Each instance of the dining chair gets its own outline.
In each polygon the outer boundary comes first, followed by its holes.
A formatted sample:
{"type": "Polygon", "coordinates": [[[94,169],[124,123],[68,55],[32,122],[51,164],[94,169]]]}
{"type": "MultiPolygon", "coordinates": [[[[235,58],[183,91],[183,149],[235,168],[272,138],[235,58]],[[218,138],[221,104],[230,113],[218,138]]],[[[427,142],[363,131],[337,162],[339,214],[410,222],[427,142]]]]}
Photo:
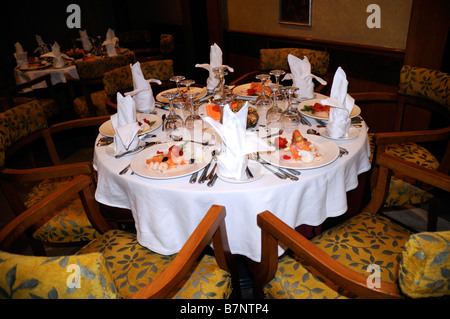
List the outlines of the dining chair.
{"type": "MultiPolygon", "coordinates": [[[[413,67],[406,65],[401,69],[398,93],[382,92],[373,92],[351,93],[351,96],[355,98],[355,103],[364,108],[380,108],[388,106],[393,116],[384,120],[388,122],[388,133],[369,133],[369,138],[371,149],[371,160],[375,165],[374,156],[380,152],[387,152],[393,155],[431,169],[437,170],[444,173],[448,173],[450,164],[444,162],[445,154],[445,148],[435,143],[425,143],[418,137],[411,138],[410,134],[404,132],[412,129],[404,127],[405,117],[409,112],[414,112],[415,116],[420,113],[421,121],[424,126],[417,129],[438,129],[450,126],[450,75],[440,71],[423,68],[413,67]]],[[[385,208],[400,207],[407,205],[416,205],[420,203],[430,203],[428,218],[428,230],[435,230],[438,216],[437,212],[439,204],[431,193],[410,179],[406,179],[395,173],[392,179],[385,205],[385,208]]],[[[371,177],[372,190],[376,184],[377,172],[377,166],[373,165],[373,172],[371,177]]],[[[367,118],[370,126],[370,118],[367,118]]]]}
{"type": "Polygon", "coordinates": [[[140,62],[146,62],[152,60],[159,60],[170,59],[175,47],[175,42],[173,34],[167,34],[163,33],[159,35],[158,33],[153,33],[148,30],[132,30],[134,31],[121,32],[119,35],[121,45],[134,51],[136,55],[136,59],[140,62]]]}
{"type": "MultiPolygon", "coordinates": [[[[422,182],[434,187],[441,196],[448,196],[450,189],[450,176],[391,155],[387,152],[377,153],[376,162],[379,166],[377,184],[370,202],[361,213],[309,240],[291,228],[269,211],[265,211],[257,216],[257,222],[262,232],[261,263],[256,276],[255,292],[258,298],[424,298],[450,296],[450,257],[448,253],[450,242],[450,231],[428,232],[415,233],[378,213],[384,204],[392,175],[394,171],[422,182]],[[278,258],[278,244],[289,251],[278,258]]],[[[448,143],[450,136],[450,128],[427,132],[427,140],[444,140],[448,143]]],[[[423,130],[416,135],[423,135],[423,130]]]]}
{"type": "MultiPolygon", "coordinates": [[[[107,72],[104,74],[103,78],[104,90],[106,94],[106,104],[113,108],[117,108],[115,97],[118,92],[122,93],[133,90],[133,79],[130,64],[107,72]]],[[[172,82],[170,82],[170,78],[174,75],[173,60],[167,59],[169,60],[159,60],[144,62],[140,63],[141,69],[145,79],[157,79],[161,81],[161,85],[155,85],[151,83],[154,95],[163,90],[168,89],[172,86],[172,82]]]]}
{"type": "MultiPolygon", "coordinates": [[[[267,73],[272,70],[283,70],[288,73],[290,69],[288,61],[288,55],[291,54],[302,59],[306,56],[311,65],[311,71],[313,74],[321,77],[328,82],[331,78],[328,73],[330,56],[329,52],[325,51],[300,48],[278,48],[274,49],[260,49],[260,65],[259,70],[252,71],[243,75],[229,84],[236,85],[243,84],[255,81],[255,76],[261,73],[267,73]]],[[[322,85],[318,85],[315,91],[320,92],[325,87],[322,85]]]]}
{"type": "MultiPolygon", "coordinates": [[[[56,188],[69,182],[77,175],[87,175],[95,182],[96,176],[91,161],[64,163],[60,154],[67,157],[85,135],[91,137],[90,129],[95,130],[93,134],[98,134],[98,127],[107,120],[109,116],[81,119],[62,122],[49,126],[39,101],[35,100],[0,113],[0,177],[1,187],[13,213],[17,216],[53,192],[56,188]],[[80,138],[76,140],[67,137],[76,136],[80,138]]],[[[42,243],[49,244],[58,244],[89,241],[96,238],[98,234],[83,210],[80,198],[74,197],[68,205],[60,210],[55,210],[52,217],[35,225],[35,229],[29,236],[37,253],[44,254],[42,243]]]]}
{"type": "Polygon", "coordinates": [[[138,244],[135,234],[116,229],[110,228],[101,215],[94,197],[95,185],[89,177],[81,175],[76,177],[68,183],[56,189],[38,203],[29,208],[3,228],[0,232],[0,297],[19,299],[41,298],[46,299],[114,299],[125,298],[136,299],[159,298],[181,298],[185,299],[206,298],[228,298],[236,286],[232,286],[231,272],[233,265],[228,245],[224,219],[226,214],[224,207],[213,205],[204,216],[192,234],[178,253],[170,256],[159,255],[138,244]],[[73,255],[44,257],[28,256],[13,250],[14,244],[26,230],[42,219],[53,214],[54,207],[64,207],[75,196],[81,197],[84,208],[91,221],[101,235],[73,255]],[[202,253],[212,240],[215,256],[202,253]]]}
{"type": "Polygon", "coordinates": [[[19,105],[34,100],[38,100],[42,106],[45,115],[48,121],[57,122],[57,115],[61,113],[63,109],[58,101],[55,90],[51,81],[51,74],[45,74],[34,79],[21,84],[9,85],[4,91],[0,99],[0,111],[2,112],[19,105]],[[46,88],[41,89],[37,92],[33,90],[30,92],[24,92],[24,90],[31,89],[33,86],[41,83],[45,83],[46,88]]]}
{"type": "Polygon", "coordinates": [[[76,60],[75,64],[79,78],[78,80],[66,73],[65,75],[68,80],[69,86],[69,91],[72,98],[75,113],[81,118],[106,115],[113,111],[109,111],[105,102],[106,98],[106,94],[103,88],[103,77],[104,73],[119,67],[135,63],[137,58],[132,50],[128,52],[111,57],[104,57],[92,59],[81,60],[76,60]]]}

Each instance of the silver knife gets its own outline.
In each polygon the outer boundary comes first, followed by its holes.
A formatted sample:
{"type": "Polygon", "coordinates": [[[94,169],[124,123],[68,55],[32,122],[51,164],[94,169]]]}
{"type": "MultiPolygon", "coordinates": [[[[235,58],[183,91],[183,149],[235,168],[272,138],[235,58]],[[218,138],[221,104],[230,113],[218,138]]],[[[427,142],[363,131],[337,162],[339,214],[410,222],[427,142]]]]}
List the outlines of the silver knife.
{"type": "Polygon", "coordinates": [[[207,164],[204,169],[198,181],[198,183],[203,183],[205,181],[207,174],[209,168],[211,164],[211,162],[207,164]]]}
{"type": "Polygon", "coordinates": [[[125,155],[130,154],[135,152],[140,151],[144,149],[154,145],[162,143],[159,141],[154,141],[152,142],[146,142],[145,145],[140,146],[136,148],[125,152],[120,154],[115,155],[115,158],[120,158],[125,155]]]}
{"type": "Polygon", "coordinates": [[[211,179],[207,184],[208,187],[212,187],[214,184],[218,176],[216,172],[212,177],[211,179]]]}

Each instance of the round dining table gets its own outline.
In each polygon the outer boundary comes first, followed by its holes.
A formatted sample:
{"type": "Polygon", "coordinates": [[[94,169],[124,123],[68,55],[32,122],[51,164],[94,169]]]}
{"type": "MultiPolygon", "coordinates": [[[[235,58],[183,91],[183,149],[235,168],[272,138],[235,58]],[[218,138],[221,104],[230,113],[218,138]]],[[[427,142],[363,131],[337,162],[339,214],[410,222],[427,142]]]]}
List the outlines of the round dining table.
{"type": "MultiPolygon", "coordinates": [[[[59,83],[66,83],[67,81],[65,74],[68,73],[74,78],[79,79],[75,64],[70,64],[60,68],[55,68],[51,66],[36,69],[32,70],[22,70],[18,68],[14,68],[14,74],[17,85],[27,82],[46,74],[51,74],[51,82],[54,86],[59,83]]],[[[31,90],[46,88],[46,82],[42,82],[36,84],[32,86],[31,90]]]]}
{"type": "MultiPolygon", "coordinates": [[[[111,146],[95,146],[94,157],[94,166],[98,173],[98,183],[95,195],[97,201],[104,205],[131,210],[134,219],[138,242],[149,249],[160,254],[169,255],[178,252],[209,209],[213,204],[222,205],[226,208],[226,225],[229,244],[232,253],[244,256],[256,262],[260,262],[261,252],[261,233],[256,221],[256,216],[267,209],[293,228],[301,225],[319,226],[328,218],[343,215],[347,210],[347,192],[358,187],[358,175],[368,171],[371,166],[369,159],[370,151],[366,124],[362,120],[357,137],[343,141],[332,141],[346,149],[349,154],[340,156],[324,166],[310,169],[300,169],[297,182],[290,179],[280,179],[264,167],[260,167],[259,175],[244,183],[235,182],[219,177],[211,188],[205,183],[190,183],[190,175],[175,178],[159,179],[145,177],[130,171],[122,175],[118,175],[131,161],[135,155],[131,155],[116,159],[111,152],[111,146]]],[[[309,117],[310,126],[302,124],[299,129],[303,136],[307,138],[312,136],[306,133],[309,128],[317,129],[318,121],[309,117]]],[[[166,142],[167,134],[159,127],[153,133],[158,136],[145,140],[166,142]]],[[[199,109],[200,115],[206,116],[205,109],[203,105],[199,109]]],[[[157,108],[157,117],[168,112],[157,108]]],[[[279,247],[279,254],[283,254],[283,249],[279,247]]],[[[103,136],[99,133],[97,141],[103,136]]]]}

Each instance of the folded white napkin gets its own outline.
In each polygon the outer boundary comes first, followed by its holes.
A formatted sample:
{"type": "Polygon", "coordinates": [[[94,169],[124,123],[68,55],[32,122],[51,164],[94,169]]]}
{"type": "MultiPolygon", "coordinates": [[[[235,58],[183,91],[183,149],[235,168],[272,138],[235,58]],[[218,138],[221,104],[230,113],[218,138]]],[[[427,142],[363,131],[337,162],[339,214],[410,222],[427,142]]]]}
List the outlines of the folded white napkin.
{"type": "Polygon", "coordinates": [[[104,46],[106,47],[108,56],[116,56],[117,54],[115,48],[119,41],[119,39],[115,36],[115,32],[110,27],[107,32],[106,39],[103,43],[104,46]]]}
{"type": "Polygon", "coordinates": [[[38,44],[38,48],[33,52],[35,52],[39,51],[40,56],[41,55],[49,52],[49,50],[47,46],[40,36],[36,34],[35,36],[37,44],[38,44]]]}
{"type": "Polygon", "coordinates": [[[204,120],[211,125],[214,130],[218,133],[224,143],[222,146],[222,153],[217,157],[218,161],[217,167],[220,174],[225,177],[237,179],[244,179],[246,175],[245,171],[248,163],[248,159],[247,154],[259,151],[275,151],[274,147],[269,145],[266,141],[261,139],[253,132],[246,132],[248,108],[248,102],[235,114],[230,108],[230,105],[226,105],[223,110],[223,124],[219,123],[210,117],[205,117],[204,120]]]}
{"type": "Polygon", "coordinates": [[[347,137],[351,121],[349,117],[353,109],[355,100],[347,93],[348,83],[345,73],[341,67],[339,67],[334,76],[330,94],[330,98],[322,100],[320,104],[333,106],[330,109],[329,120],[327,126],[327,130],[331,138],[347,137]]]}
{"type": "Polygon", "coordinates": [[[80,39],[82,43],[83,49],[86,51],[90,51],[92,48],[92,44],[90,40],[86,30],[79,30],[80,39]]]}
{"type": "Polygon", "coordinates": [[[136,104],[136,108],[138,112],[145,113],[149,113],[153,111],[155,107],[155,101],[150,83],[158,83],[159,85],[163,82],[157,79],[152,79],[146,80],[143,75],[141,67],[139,62],[137,62],[133,65],[130,64],[132,75],[134,91],[125,93],[125,96],[131,96],[136,104]]]}
{"type": "Polygon", "coordinates": [[[303,60],[293,55],[289,54],[288,57],[288,61],[290,68],[291,73],[286,74],[283,80],[291,79],[293,82],[293,86],[299,89],[295,94],[296,97],[314,98],[314,86],[313,79],[316,79],[320,84],[324,85],[328,84],[323,79],[311,73],[311,66],[307,57],[305,55],[303,60]]]}
{"type": "Polygon", "coordinates": [[[130,150],[138,146],[139,141],[138,136],[138,131],[141,129],[136,119],[136,106],[134,101],[131,96],[123,97],[121,93],[117,93],[117,113],[111,116],[111,122],[115,131],[114,140],[114,147],[116,154],[122,153],[127,150],[130,150]]]}
{"type": "Polygon", "coordinates": [[[28,67],[28,63],[27,52],[23,50],[23,49],[22,45],[18,42],[17,42],[14,44],[16,52],[14,54],[17,63],[17,67],[21,68],[25,68],[28,67]]]}
{"type": "Polygon", "coordinates": [[[52,52],[47,53],[42,55],[41,57],[49,57],[53,58],[53,67],[58,68],[62,68],[65,64],[65,60],[73,60],[73,59],[66,55],[61,53],[59,44],[56,41],[52,46],[52,52]]]}
{"type": "Polygon", "coordinates": [[[230,72],[234,72],[234,69],[226,65],[223,65],[222,56],[222,52],[220,48],[217,44],[214,43],[210,48],[210,63],[208,64],[196,64],[195,67],[200,67],[205,69],[209,71],[209,76],[207,80],[207,90],[211,91],[215,89],[219,83],[219,79],[217,79],[213,71],[214,68],[223,66],[227,68],[230,72]]]}

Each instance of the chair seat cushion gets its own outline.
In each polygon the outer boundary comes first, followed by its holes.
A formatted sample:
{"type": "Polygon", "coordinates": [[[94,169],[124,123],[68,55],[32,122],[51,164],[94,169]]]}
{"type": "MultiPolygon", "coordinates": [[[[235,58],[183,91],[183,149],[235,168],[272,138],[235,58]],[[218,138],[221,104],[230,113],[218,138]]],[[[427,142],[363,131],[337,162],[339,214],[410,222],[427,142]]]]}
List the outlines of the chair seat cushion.
{"type": "MultiPolygon", "coordinates": [[[[68,243],[90,241],[98,237],[99,233],[95,229],[90,222],[83,208],[81,201],[79,197],[74,197],[74,199],[65,207],[48,220],[44,221],[39,225],[37,225],[37,230],[33,233],[33,237],[41,241],[51,243],[68,243]]],[[[39,185],[35,186],[28,195],[25,202],[26,207],[31,207],[53,191],[59,186],[64,185],[73,178],[60,178],[58,179],[50,179],[42,181],[39,185]]]]}
{"type": "Polygon", "coordinates": [[[343,299],[347,297],[339,293],[318,276],[313,275],[306,267],[304,261],[297,256],[288,254],[285,254],[279,259],[277,271],[274,278],[265,286],[265,298],[272,299],[343,299]]]}
{"type": "Polygon", "coordinates": [[[338,262],[357,272],[369,276],[368,267],[371,265],[378,265],[380,272],[381,280],[387,282],[396,282],[398,278],[398,270],[404,245],[411,234],[411,232],[386,218],[378,214],[366,213],[363,212],[341,224],[326,231],[320,235],[312,239],[312,242],[338,262]],[[389,246],[389,250],[384,248],[389,246]]]}
{"type": "Polygon", "coordinates": [[[422,298],[450,296],[450,256],[449,252],[450,242],[450,231],[443,231],[441,232],[425,232],[412,235],[409,239],[406,244],[405,250],[403,251],[399,276],[399,284],[403,293],[412,298],[422,298]]]}
{"type": "MultiPolygon", "coordinates": [[[[109,114],[106,107],[106,94],[104,90],[91,93],[91,98],[96,111],[96,116],[108,115],[109,114]]],[[[73,102],[74,104],[74,109],[76,113],[82,118],[86,118],[90,116],[90,114],[86,100],[87,99],[83,96],[75,98],[73,102]]]]}
{"type": "MultiPolygon", "coordinates": [[[[153,252],[137,243],[136,234],[129,233],[119,230],[111,230],[81,249],[77,254],[82,254],[94,252],[101,252],[104,256],[113,277],[119,293],[122,297],[126,297],[139,290],[149,283],[167,267],[176,255],[165,256],[153,252]]],[[[190,299],[213,298],[225,299],[229,297],[231,293],[231,278],[227,272],[220,269],[216,262],[214,257],[205,255],[193,271],[181,284],[178,290],[173,294],[172,298],[190,299]]]]}
{"type": "Polygon", "coordinates": [[[96,253],[73,256],[51,257],[42,257],[18,255],[0,251],[0,298],[23,299],[114,299],[118,298],[113,279],[109,271],[104,258],[102,254],[96,253]]]}

